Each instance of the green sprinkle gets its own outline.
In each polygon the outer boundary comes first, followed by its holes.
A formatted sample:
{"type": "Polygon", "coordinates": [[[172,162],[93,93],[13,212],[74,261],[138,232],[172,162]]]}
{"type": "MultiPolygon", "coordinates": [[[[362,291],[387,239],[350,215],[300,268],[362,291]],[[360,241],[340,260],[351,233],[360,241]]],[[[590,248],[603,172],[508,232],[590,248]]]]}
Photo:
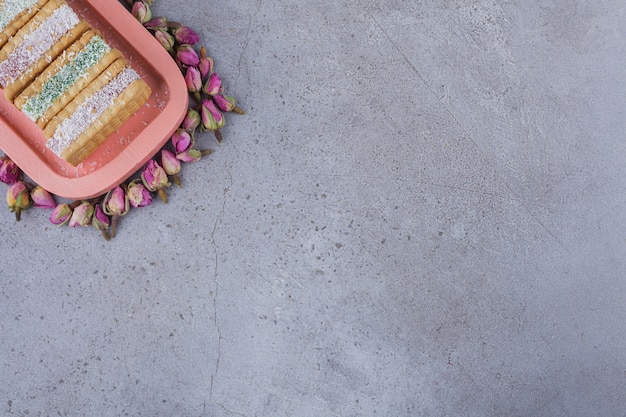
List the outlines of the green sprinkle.
{"type": "Polygon", "coordinates": [[[2,5],[0,1],[0,28],[2,30],[12,22],[19,14],[28,9],[34,6],[37,2],[37,0],[6,0],[2,5]]]}
{"type": "Polygon", "coordinates": [[[96,35],[92,37],[88,44],[78,53],[75,58],[66,65],[56,74],[43,84],[41,93],[30,98],[21,109],[31,120],[35,121],[44,114],[51,105],[63,94],[81,77],[85,76],[89,69],[99,62],[105,54],[112,50],[101,37],[96,35]]]}

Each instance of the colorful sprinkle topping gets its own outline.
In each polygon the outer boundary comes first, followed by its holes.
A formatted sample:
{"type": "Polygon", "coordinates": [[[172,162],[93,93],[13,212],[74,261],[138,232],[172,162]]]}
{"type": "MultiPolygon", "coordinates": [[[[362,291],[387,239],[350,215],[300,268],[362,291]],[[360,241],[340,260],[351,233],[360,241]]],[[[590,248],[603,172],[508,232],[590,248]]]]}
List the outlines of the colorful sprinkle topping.
{"type": "Polygon", "coordinates": [[[23,12],[32,8],[37,2],[37,0],[5,0],[4,3],[0,2],[0,30],[4,30],[17,16],[23,12]]]}
{"type": "Polygon", "coordinates": [[[98,35],[92,37],[85,47],[70,61],[53,76],[43,84],[41,93],[32,97],[23,105],[22,110],[31,120],[35,121],[45,113],[51,105],[69,89],[77,80],[86,75],[89,70],[101,60],[103,56],[111,50],[110,46],[98,35]]]}
{"type": "Polygon", "coordinates": [[[13,82],[32,65],[40,59],[52,46],[60,38],[79,23],[79,18],[67,4],[64,4],[58,8],[39,26],[25,37],[23,41],[0,65],[0,85],[4,88],[13,82]]]}
{"type": "Polygon", "coordinates": [[[133,82],[139,78],[138,74],[130,68],[126,68],[100,90],[98,91],[79,106],[73,114],[58,125],[52,137],[46,142],[46,146],[53,151],[56,155],[60,156],[63,150],[67,147],[86,130],[90,127],[93,122],[108,108],[113,105],[115,99],[133,82]]]}

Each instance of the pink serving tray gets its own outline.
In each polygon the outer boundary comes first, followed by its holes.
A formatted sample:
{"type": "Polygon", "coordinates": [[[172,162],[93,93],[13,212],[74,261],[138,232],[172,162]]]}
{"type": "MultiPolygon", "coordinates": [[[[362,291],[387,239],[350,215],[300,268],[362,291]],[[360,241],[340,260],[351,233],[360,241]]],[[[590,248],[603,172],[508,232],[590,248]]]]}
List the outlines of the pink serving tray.
{"type": "Polygon", "coordinates": [[[74,167],[58,157],[46,148],[42,130],[4,98],[0,89],[0,148],[35,182],[53,194],[70,199],[86,199],[103,194],[140,169],[165,143],[180,124],[187,111],[188,96],[184,78],[170,55],[117,0],[66,0],[79,16],[101,32],[110,45],[121,50],[129,63],[149,85],[153,91],[149,101],[116,132],[109,137],[97,150],[78,166],[74,167]]]}

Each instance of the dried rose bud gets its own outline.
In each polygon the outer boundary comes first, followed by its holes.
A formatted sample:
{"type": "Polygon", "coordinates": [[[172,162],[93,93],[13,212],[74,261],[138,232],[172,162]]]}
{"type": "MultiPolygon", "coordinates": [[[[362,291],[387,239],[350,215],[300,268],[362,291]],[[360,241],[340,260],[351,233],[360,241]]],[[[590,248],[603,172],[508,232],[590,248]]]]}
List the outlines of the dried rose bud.
{"type": "Polygon", "coordinates": [[[102,204],[105,214],[109,215],[113,215],[122,216],[128,213],[130,207],[128,198],[124,190],[121,186],[117,186],[106,194],[103,200],[102,204]]]}
{"type": "Polygon", "coordinates": [[[31,206],[30,193],[25,183],[21,181],[17,181],[9,186],[6,197],[7,203],[10,211],[15,213],[17,222],[20,220],[21,212],[31,206]]]}
{"type": "Polygon", "coordinates": [[[179,159],[177,160],[174,153],[164,148],[161,153],[161,164],[165,172],[169,175],[174,175],[180,172],[181,167],[179,159]]]}
{"type": "Polygon", "coordinates": [[[99,230],[105,230],[109,228],[110,224],[110,218],[105,214],[101,204],[97,204],[95,207],[94,214],[92,219],[92,223],[95,228],[99,230]]]}
{"type": "Polygon", "coordinates": [[[212,73],[204,85],[202,91],[208,95],[213,96],[221,92],[221,80],[217,73],[212,73]]]}
{"type": "Polygon", "coordinates": [[[128,213],[130,206],[129,199],[125,191],[121,186],[117,186],[106,194],[102,201],[102,206],[104,213],[111,216],[111,221],[110,238],[114,238],[120,217],[128,213]]]}
{"type": "Polygon", "coordinates": [[[138,180],[135,180],[128,184],[127,195],[131,206],[137,208],[146,206],[152,204],[152,195],[142,182],[138,180]]]}
{"type": "Polygon", "coordinates": [[[48,208],[56,208],[56,203],[52,195],[46,190],[42,187],[38,185],[31,192],[31,198],[35,207],[48,208]]]}
{"type": "Polygon", "coordinates": [[[203,80],[207,80],[206,79],[209,75],[213,73],[214,66],[214,62],[212,58],[204,56],[201,56],[200,59],[198,66],[199,69],[203,80]]]}
{"type": "Polygon", "coordinates": [[[150,160],[142,172],[141,177],[144,184],[148,190],[153,192],[159,189],[170,185],[166,173],[160,165],[154,160],[150,160]]]}
{"type": "Polygon", "coordinates": [[[111,223],[110,219],[104,212],[101,204],[96,204],[94,212],[92,219],[92,224],[97,230],[101,231],[102,235],[107,242],[110,238],[110,236],[108,233],[111,223]]]}
{"type": "Polygon", "coordinates": [[[148,21],[143,24],[145,28],[152,30],[167,30],[168,26],[168,22],[166,18],[164,17],[157,17],[148,21]]]}
{"type": "Polygon", "coordinates": [[[215,103],[220,110],[224,112],[229,112],[235,109],[236,105],[235,104],[235,100],[233,97],[225,95],[219,94],[212,97],[215,103]]]}
{"type": "Polygon", "coordinates": [[[154,160],[150,160],[141,173],[141,178],[147,189],[153,192],[158,192],[159,197],[167,204],[167,196],[165,188],[171,185],[164,169],[154,160]]]}
{"type": "Polygon", "coordinates": [[[67,204],[63,203],[56,206],[53,210],[50,217],[50,222],[55,225],[61,226],[67,223],[70,219],[72,215],[72,208],[67,204]]]}
{"type": "Polygon", "coordinates": [[[202,152],[196,149],[189,149],[177,154],[176,157],[179,160],[183,162],[189,163],[190,162],[196,162],[200,160],[202,156],[202,152]]]}
{"type": "Polygon", "coordinates": [[[205,130],[214,131],[223,127],[225,123],[225,119],[222,114],[217,108],[212,100],[205,99],[202,103],[201,114],[203,127],[205,130]]]}
{"type": "Polygon", "coordinates": [[[192,135],[187,131],[179,127],[174,133],[171,138],[171,141],[176,153],[182,152],[189,148],[192,144],[193,140],[192,135]]]}
{"type": "Polygon", "coordinates": [[[178,60],[182,65],[187,66],[196,66],[199,64],[200,60],[196,52],[192,47],[193,46],[186,44],[182,44],[177,49],[176,56],[178,60]]]}
{"type": "Polygon", "coordinates": [[[161,153],[161,163],[164,170],[168,175],[172,176],[174,183],[180,187],[182,187],[180,178],[178,174],[181,168],[181,161],[177,159],[175,154],[167,149],[163,149],[161,153]]]}
{"type": "Polygon", "coordinates": [[[90,224],[94,213],[94,207],[89,201],[83,201],[74,209],[68,224],[70,226],[68,227],[86,226],[90,224]]]}
{"type": "Polygon", "coordinates": [[[0,166],[0,180],[4,183],[9,185],[13,184],[19,180],[22,175],[21,171],[15,162],[7,158],[1,159],[2,163],[0,166]]]}
{"type": "Polygon", "coordinates": [[[134,2],[131,11],[133,15],[139,22],[143,24],[147,22],[152,19],[152,14],[149,5],[144,1],[134,2]]]}
{"type": "Polygon", "coordinates": [[[202,87],[202,81],[200,72],[197,67],[191,67],[187,68],[185,75],[185,80],[189,93],[195,93],[201,91],[202,87]]]}
{"type": "Polygon", "coordinates": [[[175,42],[173,36],[166,31],[162,30],[156,30],[154,34],[155,37],[160,44],[168,51],[173,51],[173,49],[175,42]]]}
{"type": "MultiPolygon", "coordinates": [[[[181,128],[193,135],[196,128],[200,125],[201,121],[201,117],[197,111],[193,109],[189,109],[181,125],[181,128]]],[[[178,147],[177,150],[178,153],[178,147]]]]}
{"type": "Polygon", "coordinates": [[[182,26],[174,29],[173,33],[175,37],[177,42],[181,44],[186,44],[193,45],[199,42],[199,36],[194,30],[186,26],[182,26]]]}

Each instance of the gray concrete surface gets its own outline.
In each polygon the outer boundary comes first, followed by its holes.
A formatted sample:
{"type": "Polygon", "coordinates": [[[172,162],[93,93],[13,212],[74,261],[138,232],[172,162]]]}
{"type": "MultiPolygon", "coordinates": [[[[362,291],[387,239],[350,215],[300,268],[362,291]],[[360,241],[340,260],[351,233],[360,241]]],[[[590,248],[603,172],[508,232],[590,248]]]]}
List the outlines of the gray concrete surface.
{"type": "Polygon", "coordinates": [[[434,2],[349,0],[345,1],[224,2],[157,0],[154,11],[197,28],[229,90],[249,114],[230,118],[220,147],[207,135],[199,139],[217,153],[183,171],[184,189],[172,189],[170,204],[156,204],[123,218],[117,239],[106,244],[92,229],[58,229],[47,224],[47,211],[31,209],[18,224],[7,210],[0,212],[1,251],[0,276],[0,416],[507,416],[511,417],[626,416],[626,25],[626,4],[621,0],[576,1],[448,0],[434,2]]]}

